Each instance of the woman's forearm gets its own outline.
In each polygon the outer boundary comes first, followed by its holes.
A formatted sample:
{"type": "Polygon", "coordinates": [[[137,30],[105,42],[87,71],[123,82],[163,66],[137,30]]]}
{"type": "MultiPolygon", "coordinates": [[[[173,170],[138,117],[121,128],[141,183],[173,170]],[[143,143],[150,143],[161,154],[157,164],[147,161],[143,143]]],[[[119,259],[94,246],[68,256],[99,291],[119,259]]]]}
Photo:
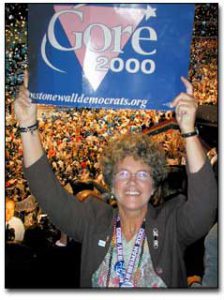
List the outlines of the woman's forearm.
{"type": "Polygon", "coordinates": [[[43,154],[44,153],[43,148],[41,142],[40,135],[38,129],[37,129],[31,133],[32,132],[29,132],[21,133],[22,142],[23,146],[24,165],[27,169],[29,167],[37,161],[43,154]]]}
{"type": "Polygon", "coordinates": [[[187,158],[188,164],[189,169],[190,173],[195,173],[199,171],[203,166],[205,162],[206,158],[205,152],[202,146],[198,136],[193,136],[191,137],[185,138],[185,145],[187,158]]]}

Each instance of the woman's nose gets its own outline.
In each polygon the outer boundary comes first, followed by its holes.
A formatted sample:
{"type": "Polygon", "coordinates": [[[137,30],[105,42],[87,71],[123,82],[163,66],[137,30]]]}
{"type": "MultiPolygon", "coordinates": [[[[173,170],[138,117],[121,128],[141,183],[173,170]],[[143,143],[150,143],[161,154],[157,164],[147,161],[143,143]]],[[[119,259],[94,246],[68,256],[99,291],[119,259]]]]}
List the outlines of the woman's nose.
{"type": "Polygon", "coordinates": [[[129,183],[136,183],[136,178],[137,180],[136,174],[130,174],[130,178],[128,180],[129,183]]]}

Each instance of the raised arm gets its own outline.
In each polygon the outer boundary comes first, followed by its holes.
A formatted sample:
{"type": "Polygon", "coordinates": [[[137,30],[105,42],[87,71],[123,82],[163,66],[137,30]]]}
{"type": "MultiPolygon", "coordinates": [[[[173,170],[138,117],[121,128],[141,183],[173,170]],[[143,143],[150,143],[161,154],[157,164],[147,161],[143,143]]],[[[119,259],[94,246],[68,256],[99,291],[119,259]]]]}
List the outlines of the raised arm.
{"type": "Polygon", "coordinates": [[[31,103],[31,99],[29,97],[29,92],[27,88],[28,84],[28,75],[26,71],[24,79],[24,83],[15,102],[15,112],[19,123],[23,146],[24,164],[24,174],[29,184],[31,193],[33,194],[43,210],[47,213],[52,223],[53,223],[62,231],[73,238],[78,241],[82,241],[85,232],[87,227],[96,222],[98,213],[101,213],[100,207],[104,205],[109,213],[112,214],[112,208],[108,205],[104,204],[98,200],[94,199],[82,203],[64,189],[59,182],[48,162],[47,157],[44,152],[38,130],[38,126],[36,126],[37,118],[37,109],[36,104],[31,103]]]}
{"type": "Polygon", "coordinates": [[[206,156],[201,144],[197,135],[188,136],[195,131],[195,123],[197,108],[198,106],[197,102],[193,96],[193,89],[192,85],[188,80],[181,76],[181,80],[182,80],[186,88],[186,93],[182,93],[177,96],[172,103],[172,106],[176,108],[176,119],[180,128],[181,133],[185,135],[185,143],[187,159],[190,173],[196,173],[201,169],[205,162],[206,156]]]}
{"type": "Polygon", "coordinates": [[[38,126],[34,126],[37,124],[37,105],[31,102],[31,99],[29,98],[28,83],[28,73],[29,72],[25,71],[24,76],[24,83],[21,87],[17,98],[16,99],[14,104],[16,117],[19,123],[19,127],[22,128],[21,132],[21,136],[23,145],[24,159],[24,163],[25,167],[28,167],[35,163],[43,154],[43,150],[38,130],[38,126]]]}
{"type": "Polygon", "coordinates": [[[197,107],[198,107],[197,103],[193,96],[193,89],[191,83],[183,77],[182,80],[186,88],[186,93],[182,93],[175,98],[172,105],[176,108],[176,118],[180,128],[182,136],[184,137],[186,150],[188,170],[188,183],[187,200],[184,205],[179,207],[177,218],[179,237],[186,245],[191,243],[206,234],[214,221],[217,207],[217,187],[215,177],[211,165],[207,159],[205,153],[198,136],[195,132],[195,123],[197,107]]]}

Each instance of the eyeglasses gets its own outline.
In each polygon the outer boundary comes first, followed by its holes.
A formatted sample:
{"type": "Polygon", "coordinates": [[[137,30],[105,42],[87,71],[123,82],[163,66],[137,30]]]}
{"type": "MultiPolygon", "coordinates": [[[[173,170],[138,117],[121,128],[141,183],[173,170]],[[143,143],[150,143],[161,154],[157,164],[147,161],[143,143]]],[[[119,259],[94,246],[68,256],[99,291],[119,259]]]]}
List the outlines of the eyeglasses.
{"type": "Polygon", "coordinates": [[[137,171],[135,174],[134,172],[134,174],[129,171],[124,169],[120,171],[115,174],[115,179],[118,180],[123,181],[130,180],[132,177],[133,176],[138,180],[142,182],[144,182],[151,181],[151,177],[150,173],[144,170],[137,171]]]}

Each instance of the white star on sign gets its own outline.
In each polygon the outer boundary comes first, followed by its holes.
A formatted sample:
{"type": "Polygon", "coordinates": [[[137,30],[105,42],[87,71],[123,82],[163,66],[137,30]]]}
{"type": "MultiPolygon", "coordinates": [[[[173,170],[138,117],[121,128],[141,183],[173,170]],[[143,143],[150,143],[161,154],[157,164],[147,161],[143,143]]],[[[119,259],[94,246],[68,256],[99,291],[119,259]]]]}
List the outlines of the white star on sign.
{"type": "Polygon", "coordinates": [[[146,21],[151,17],[157,17],[156,12],[156,8],[153,8],[149,5],[147,5],[146,14],[145,12],[146,21]]]}

